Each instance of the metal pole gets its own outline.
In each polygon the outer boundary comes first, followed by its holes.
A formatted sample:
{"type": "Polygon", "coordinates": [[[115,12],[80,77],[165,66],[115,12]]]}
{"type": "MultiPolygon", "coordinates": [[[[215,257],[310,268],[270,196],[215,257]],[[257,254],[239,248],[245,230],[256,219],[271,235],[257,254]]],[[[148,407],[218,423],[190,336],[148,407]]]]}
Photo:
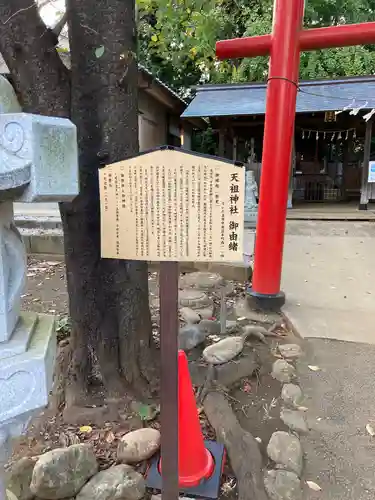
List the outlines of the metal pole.
{"type": "Polygon", "coordinates": [[[288,192],[291,154],[295,115],[299,60],[299,35],[302,24],[304,4],[304,0],[294,0],[287,2],[280,0],[275,0],[273,43],[270,64],[265,123],[257,231],[252,294],[256,296],[278,296],[280,289],[281,271],[288,192]]]}
{"type": "Polygon", "coordinates": [[[161,348],[161,446],[162,468],[162,500],[177,500],[179,496],[178,477],[178,286],[179,270],[177,262],[161,262],[159,280],[160,314],[161,348]]]}

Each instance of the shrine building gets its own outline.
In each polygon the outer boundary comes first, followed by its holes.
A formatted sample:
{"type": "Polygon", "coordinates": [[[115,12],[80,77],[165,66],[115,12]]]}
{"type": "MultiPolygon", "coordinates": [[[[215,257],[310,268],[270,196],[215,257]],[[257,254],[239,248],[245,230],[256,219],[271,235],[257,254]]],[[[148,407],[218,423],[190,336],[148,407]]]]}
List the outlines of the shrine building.
{"type": "MultiPolygon", "coordinates": [[[[372,142],[372,120],[375,116],[366,117],[375,107],[375,76],[367,76],[329,80],[301,81],[297,98],[296,119],[288,206],[293,208],[315,203],[334,204],[355,202],[357,208],[365,209],[370,208],[369,203],[375,200],[375,183],[368,183],[369,164],[373,150],[375,160],[375,147],[371,148],[372,142]]],[[[218,155],[224,157],[245,162],[248,170],[254,170],[256,181],[260,179],[266,98],[266,83],[252,83],[246,84],[206,85],[195,87],[195,96],[181,118],[208,118],[217,137],[218,155]]],[[[277,168],[277,158],[275,158],[275,168],[277,168]]]]}

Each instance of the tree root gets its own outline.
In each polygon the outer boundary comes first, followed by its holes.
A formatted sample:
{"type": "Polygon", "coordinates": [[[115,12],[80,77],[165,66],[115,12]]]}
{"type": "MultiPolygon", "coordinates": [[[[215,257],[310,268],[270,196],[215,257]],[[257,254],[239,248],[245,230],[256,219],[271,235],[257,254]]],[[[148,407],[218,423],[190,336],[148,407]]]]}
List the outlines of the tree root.
{"type": "Polygon", "coordinates": [[[53,385],[49,402],[49,408],[57,413],[61,407],[65,402],[66,379],[71,358],[71,347],[69,341],[64,341],[59,344],[57,352],[53,385]]]}
{"type": "Polygon", "coordinates": [[[207,417],[214,430],[219,441],[225,446],[235,475],[238,483],[238,500],[268,500],[263,483],[263,467],[261,454],[259,450],[258,444],[252,435],[241,427],[230,405],[223,394],[211,391],[206,396],[204,400],[204,410],[207,417]]]}

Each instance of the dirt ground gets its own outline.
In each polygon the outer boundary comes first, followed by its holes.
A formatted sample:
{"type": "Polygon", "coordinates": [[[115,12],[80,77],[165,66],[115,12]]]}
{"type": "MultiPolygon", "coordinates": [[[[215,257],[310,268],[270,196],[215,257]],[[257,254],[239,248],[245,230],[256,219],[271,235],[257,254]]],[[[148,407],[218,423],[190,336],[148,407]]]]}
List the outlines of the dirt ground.
{"type": "MultiPolygon", "coordinates": [[[[242,427],[257,438],[265,465],[267,464],[266,446],[272,433],[277,430],[287,430],[279,417],[281,384],[270,377],[272,364],[278,356],[277,345],[281,342],[299,342],[284,324],[277,331],[278,336],[267,338],[267,345],[253,338],[248,339],[241,358],[248,356],[253,359],[256,354],[260,367],[252,377],[243,379],[233,386],[226,395],[242,427]]],[[[61,416],[50,415],[47,410],[33,422],[26,436],[19,441],[15,449],[14,459],[27,455],[31,456],[40,454],[54,448],[82,442],[89,442],[94,446],[101,468],[106,468],[116,462],[116,451],[118,441],[127,431],[147,425],[159,428],[157,413],[148,421],[142,420],[136,410],[130,415],[124,415],[122,421],[112,422],[108,413],[108,421],[96,423],[83,413],[81,421],[75,425],[68,425],[63,422],[61,416]]],[[[24,310],[55,314],[61,317],[59,324],[63,325],[68,312],[68,297],[66,289],[65,268],[63,262],[37,259],[30,257],[28,263],[28,282],[22,305],[24,310]]],[[[222,497],[236,498],[236,479],[228,466],[224,472],[224,481],[222,489],[222,497]]],[[[207,438],[214,438],[214,433],[201,409],[201,425],[207,438]]],[[[158,293],[157,275],[153,272],[149,278],[151,301],[158,293]]],[[[201,357],[202,347],[193,350],[189,355],[190,364],[202,365],[201,357]]],[[[236,296],[243,294],[245,290],[244,284],[239,283],[234,286],[236,296]]],[[[236,297],[229,300],[229,306],[236,297]]]]}

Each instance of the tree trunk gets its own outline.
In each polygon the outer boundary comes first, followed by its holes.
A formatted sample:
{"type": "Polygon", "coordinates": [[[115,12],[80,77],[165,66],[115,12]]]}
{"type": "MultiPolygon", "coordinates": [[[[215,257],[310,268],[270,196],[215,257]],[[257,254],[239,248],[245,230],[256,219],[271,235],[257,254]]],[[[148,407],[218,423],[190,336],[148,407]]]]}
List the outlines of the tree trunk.
{"type": "Polygon", "coordinates": [[[98,180],[98,170],[101,166],[118,161],[138,152],[138,76],[136,56],[136,31],[134,19],[134,0],[67,0],[71,64],[70,74],[61,61],[54,47],[56,41],[52,32],[46,28],[34,7],[30,8],[30,0],[5,0],[0,8],[0,48],[10,69],[26,110],[48,115],[69,116],[77,126],[80,170],[80,193],[73,202],[60,204],[64,233],[70,312],[73,327],[71,340],[72,354],[65,401],[69,405],[82,404],[86,399],[93,362],[99,366],[107,396],[119,398],[129,389],[139,397],[150,396],[157,378],[148,299],[147,263],[100,259],[100,214],[98,180]]]}

